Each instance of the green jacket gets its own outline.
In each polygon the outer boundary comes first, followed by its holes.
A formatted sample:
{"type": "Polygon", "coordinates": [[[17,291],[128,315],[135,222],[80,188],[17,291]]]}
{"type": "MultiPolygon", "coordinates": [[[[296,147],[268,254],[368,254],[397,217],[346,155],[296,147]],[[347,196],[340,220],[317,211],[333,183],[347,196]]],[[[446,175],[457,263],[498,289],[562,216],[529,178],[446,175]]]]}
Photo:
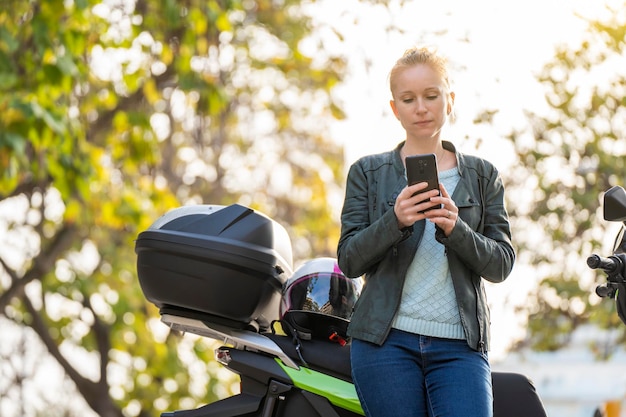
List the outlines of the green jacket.
{"type": "MultiPolygon", "coordinates": [[[[345,199],[341,217],[341,234],[338,246],[338,261],[341,269],[349,278],[364,276],[365,285],[355,307],[348,332],[351,337],[380,345],[384,343],[400,303],[406,272],[413,258],[423,233],[425,220],[415,223],[412,228],[399,230],[393,207],[397,196],[406,185],[400,153],[401,142],[394,151],[363,157],[352,165],[348,173],[345,199]]],[[[468,345],[475,350],[486,352],[489,348],[489,333],[490,317],[482,277],[491,282],[503,282],[511,271],[516,257],[512,245],[507,212],[504,205],[504,188],[496,168],[486,160],[457,152],[453,144],[444,140],[443,147],[455,153],[461,178],[452,196],[459,210],[459,215],[452,233],[447,237],[437,228],[436,239],[445,246],[457,301],[468,345]]]]}

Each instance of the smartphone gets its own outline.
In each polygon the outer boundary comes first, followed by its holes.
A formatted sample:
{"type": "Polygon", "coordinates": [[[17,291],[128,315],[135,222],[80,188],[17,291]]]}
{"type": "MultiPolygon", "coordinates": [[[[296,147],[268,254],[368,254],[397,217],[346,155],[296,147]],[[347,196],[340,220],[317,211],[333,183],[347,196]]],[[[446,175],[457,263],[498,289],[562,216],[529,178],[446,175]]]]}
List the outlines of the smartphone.
{"type": "MultiPolygon", "coordinates": [[[[407,156],[405,160],[408,186],[421,182],[427,182],[428,186],[419,193],[435,189],[439,190],[438,170],[437,165],[437,159],[435,154],[425,154],[421,155],[413,155],[407,156]]],[[[436,205],[423,211],[426,211],[438,208],[441,208],[441,205],[436,205]]]]}

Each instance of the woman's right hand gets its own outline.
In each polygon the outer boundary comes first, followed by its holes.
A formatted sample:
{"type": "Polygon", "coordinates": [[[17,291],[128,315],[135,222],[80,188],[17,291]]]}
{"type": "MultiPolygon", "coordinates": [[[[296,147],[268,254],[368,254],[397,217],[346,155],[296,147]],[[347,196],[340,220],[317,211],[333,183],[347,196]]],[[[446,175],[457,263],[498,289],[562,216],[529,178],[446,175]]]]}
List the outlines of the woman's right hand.
{"type": "Polygon", "coordinates": [[[411,226],[416,222],[425,218],[423,211],[435,205],[429,199],[439,195],[439,190],[432,190],[425,192],[421,192],[429,185],[425,182],[421,182],[404,188],[396,199],[394,207],[394,212],[398,221],[398,225],[399,229],[411,226]]]}

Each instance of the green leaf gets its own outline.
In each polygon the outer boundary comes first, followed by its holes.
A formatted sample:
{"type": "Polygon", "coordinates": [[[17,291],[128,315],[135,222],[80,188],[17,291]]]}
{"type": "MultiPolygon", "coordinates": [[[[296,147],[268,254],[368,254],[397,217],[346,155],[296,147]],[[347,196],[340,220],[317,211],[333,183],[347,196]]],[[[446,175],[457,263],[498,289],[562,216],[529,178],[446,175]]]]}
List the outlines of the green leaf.
{"type": "Polygon", "coordinates": [[[61,117],[54,114],[49,111],[41,106],[36,102],[31,102],[31,108],[35,117],[42,119],[49,128],[53,131],[58,134],[62,134],[66,133],[66,127],[61,117]]]}
{"type": "Polygon", "coordinates": [[[0,89],[3,90],[8,90],[16,86],[18,82],[18,78],[16,74],[5,72],[0,72],[0,89]]]}

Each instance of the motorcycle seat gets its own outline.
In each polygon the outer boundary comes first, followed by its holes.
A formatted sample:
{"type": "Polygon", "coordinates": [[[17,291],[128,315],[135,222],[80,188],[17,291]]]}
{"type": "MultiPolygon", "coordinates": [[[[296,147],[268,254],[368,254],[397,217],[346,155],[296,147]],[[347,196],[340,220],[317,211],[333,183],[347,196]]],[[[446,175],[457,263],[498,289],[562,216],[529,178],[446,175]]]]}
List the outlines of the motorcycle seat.
{"type": "Polygon", "coordinates": [[[352,382],[349,344],[344,346],[338,343],[314,339],[310,340],[299,340],[302,358],[298,355],[297,346],[292,337],[278,334],[269,333],[265,335],[273,340],[287,355],[300,365],[304,365],[302,359],[306,362],[306,366],[311,369],[324,373],[349,382],[352,382]]]}
{"type": "MultiPolygon", "coordinates": [[[[494,402],[494,417],[547,417],[545,409],[532,381],[524,375],[512,372],[492,372],[492,378],[494,402]]],[[[352,382],[350,367],[350,345],[342,346],[337,343],[318,340],[302,340],[300,350],[302,357],[307,363],[308,368],[339,378],[348,382],[352,382]]],[[[296,349],[296,345],[291,337],[277,334],[267,334],[283,351],[297,363],[302,364],[296,349]]]]}

